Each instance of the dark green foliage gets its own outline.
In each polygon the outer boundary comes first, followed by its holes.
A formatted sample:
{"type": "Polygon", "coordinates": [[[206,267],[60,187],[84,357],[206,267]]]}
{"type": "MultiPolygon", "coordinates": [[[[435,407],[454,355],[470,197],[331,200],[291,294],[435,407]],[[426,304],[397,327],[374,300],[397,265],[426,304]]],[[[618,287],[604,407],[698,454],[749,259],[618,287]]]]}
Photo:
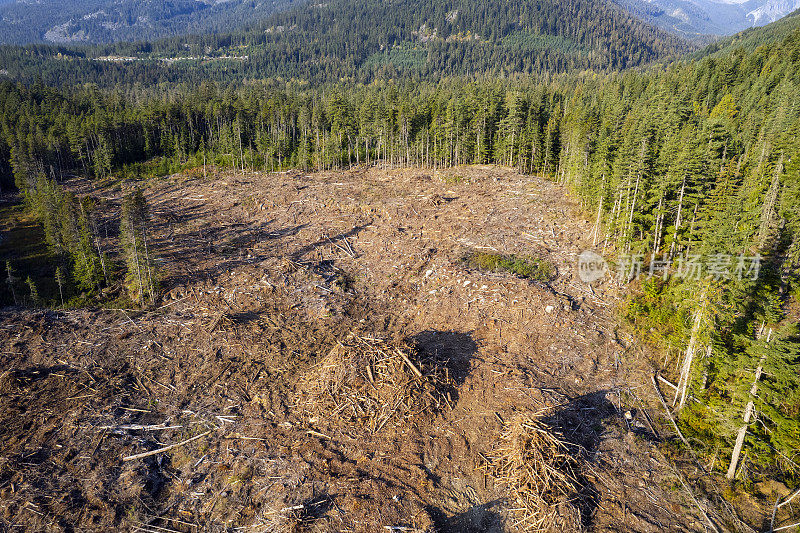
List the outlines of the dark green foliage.
{"type": "Polygon", "coordinates": [[[555,267],[550,263],[541,259],[529,257],[510,255],[510,256],[493,253],[481,252],[476,252],[471,254],[467,257],[467,261],[470,266],[483,270],[494,271],[499,271],[504,270],[512,273],[520,277],[536,281],[549,281],[555,276],[555,267]]]}
{"type": "MultiPolygon", "coordinates": [[[[11,78],[31,84],[39,80],[55,86],[91,83],[109,86],[139,83],[149,87],[164,82],[198,85],[203,79],[223,82],[268,78],[299,79],[315,83],[348,80],[364,82],[410,77],[418,79],[438,79],[444,76],[484,74],[499,77],[515,74],[536,74],[588,69],[603,71],[616,70],[674,58],[692,47],[675,36],[644,23],[613,3],[601,0],[573,0],[566,2],[551,0],[408,0],[389,2],[382,0],[333,0],[325,3],[305,2],[234,33],[195,35],[146,43],[126,43],[96,47],[56,46],[0,47],[0,63],[11,78]],[[136,59],[108,61],[108,57],[136,59]]],[[[95,21],[83,21],[84,25],[96,25],[95,21]]]]}
{"type": "MultiPolygon", "coordinates": [[[[90,225],[89,207],[85,201],[77,199],[73,194],[64,192],[60,185],[39,174],[30,186],[22,192],[28,208],[35,216],[44,231],[44,238],[57,265],[57,276],[51,280],[59,287],[58,298],[62,300],[69,287],[88,294],[96,292],[107,280],[104,275],[103,264],[97,245],[97,240],[90,225]]],[[[39,304],[43,302],[37,295],[31,301],[39,304]]]]}
{"type": "Polygon", "coordinates": [[[736,337],[737,348],[733,353],[734,357],[725,357],[720,366],[720,378],[716,385],[722,388],[718,395],[729,400],[712,405],[720,416],[719,427],[727,427],[727,420],[739,420],[747,402],[754,401],[755,411],[760,414],[749,427],[750,434],[746,442],[753,456],[752,460],[760,467],[771,467],[771,460],[782,466],[783,470],[790,472],[797,469],[791,464],[792,458],[800,447],[800,367],[800,345],[795,327],[774,334],[769,340],[765,337],[756,340],[748,336],[736,337]],[[751,396],[750,391],[754,378],[754,372],[758,366],[763,372],[756,384],[756,394],[751,396]]]}
{"type": "Polygon", "coordinates": [[[28,289],[28,301],[30,305],[37,306],[42,303],[39,296],[39,292],[37,287],[35,283],[29,275],[25,281],[26,285],[28,289]]]}
{"type": "Polygon", "coordinates": [[[233,27],[245,25],[258,18],[264,18],[273,12],[291,4],[291,0],[254,3],[246,0],[230,0],[223,2],[208,2],[192,0],[173,0],[153,2],[144,2],[132,0],[113,1],[105,0],[83,0],[79,2],[65,2],[54,0],[45,0],[36,2],[0,2],[0,42],[7,43],[55,42],[107,42],[140,40],[192,33],[228,31],[233,27]]]}

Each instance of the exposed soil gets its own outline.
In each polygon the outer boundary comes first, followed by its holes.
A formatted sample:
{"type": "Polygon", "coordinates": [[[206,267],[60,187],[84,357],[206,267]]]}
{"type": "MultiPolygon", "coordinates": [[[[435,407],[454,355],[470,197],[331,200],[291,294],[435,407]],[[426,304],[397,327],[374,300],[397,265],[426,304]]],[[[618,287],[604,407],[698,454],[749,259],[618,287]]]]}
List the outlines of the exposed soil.
{"type": "MultiPolygon", "coordinates": [[[[650,398],[653,390],[615,330],[613,288],[578,282],[575,257],[589,244],[590,223],[557,185],[498,167],[469,167],[436,172],[374,169],[345,172],[217,175],[207,179],[177,175],[148,185],[164,294],[158,308],[143,312],[98,309],[57,312],[8,309],[0,315],[0,531],[392,531],[494,532],[523,530],[507,489],[493,478],[489,464],[505,423],[519,416],[537,418],[586,451],[578,506],[584,527],[594,531],[705,531],[704,520],[655,446],[656,437],[635,397],[650,398]],[[382,339],[390,346],[409,345],[420,371],[442,379],[408,389],[409,394],[430,394],[426,402],[411,402],[379,425],[358,422],[358,413],[308,408],[306,389],[331,351],[353,338],[382,339]],[[469,268],[463,257],[475,250],[534,256],[555,264],[557,277],[547,284],[469,268]],[[209,432],[205,436],[162,453],[126,462],[121,459],[209,432]]],[[[124,190],[95,190],[76,182],[79,190],[117,203],[124,190]]]]}

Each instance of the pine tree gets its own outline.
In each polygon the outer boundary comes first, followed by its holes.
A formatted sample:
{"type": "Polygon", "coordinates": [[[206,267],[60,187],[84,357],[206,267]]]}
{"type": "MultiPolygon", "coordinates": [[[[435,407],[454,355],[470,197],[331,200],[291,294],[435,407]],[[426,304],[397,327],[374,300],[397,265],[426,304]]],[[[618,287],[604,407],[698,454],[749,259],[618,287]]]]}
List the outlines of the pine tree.
{"type": "Polygon", "coordinates": [[[11,292],[14,305],[19,305],[19,302],[17,298],[16,287],[19,280],[15,270],[12,267],[10,261],[6,261],[5,265],[6,269],[6,284],[10,292],[11,292]]]}
{"type": "Polygon", "coordinates": [[[25,282],[28,288],[29,294],[29,301],[32,306],[37,306],[41,303],[39,294],[38,289],[35,283],[32,278],[28,276],[25,282]]]}
{"type": "Polygon", "coordinates": [[[137,302],[141,305],[155,302],[155,267],[149,253],[148,238],[148,205],[140,188],[125,196],[123,200],[120,233],[127,267],[126,282],[129,294],[137,302]]]}

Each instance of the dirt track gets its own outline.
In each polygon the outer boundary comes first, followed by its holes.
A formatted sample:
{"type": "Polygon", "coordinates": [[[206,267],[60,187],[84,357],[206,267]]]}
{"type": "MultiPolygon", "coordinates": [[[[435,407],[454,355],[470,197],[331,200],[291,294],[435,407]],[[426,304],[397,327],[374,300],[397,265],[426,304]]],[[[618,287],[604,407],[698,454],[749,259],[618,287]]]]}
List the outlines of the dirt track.
{"type": "MultiPolygon", "coordinates": [[[[165,288],[161,308],[144,313],[102,310],[56,312],[6,311],[0,314],[0,408],[0,530],[59,531],[113,530],[176,531],[386,531],[393,525],[423,531],[514,531],[516,519],[506,492],[488,474],[487,463],[504,423],[519,415],[539,415],[589,452],[589,462],[580,506],[585,526],[596,531],[701,531],[704,527],[652,442],[653,436],[630,392],[643,385],[614,328],[614,296],[597,286],[594,293],[576,279],[575,261],[592,227],[556,185],[497,167],[470,167],[437,172],[374,169],[339,173],[229,174],[211,179],[174,176],[148,186],[165,288]],[[412,343],[426,361],[445,371],[452,388],[444,405],[407,419],[394,419],[376,432],[336,416],[312,416],[300,405],[301,383],[327,353],[351,334],[412,343]],[[535,256],[554,262],[559,273],[551,284],[535,283],[507,274],[474,271],[462,259],[474,249],[535,256]],[[124,463],[121,458],[185,440],[208,431],[212,434],[165,453],[124,463]],[[130,429],[161,424],[173,429],[130,429]]],[[[118,201],[121,191],[82,191],[118,201]]]]}

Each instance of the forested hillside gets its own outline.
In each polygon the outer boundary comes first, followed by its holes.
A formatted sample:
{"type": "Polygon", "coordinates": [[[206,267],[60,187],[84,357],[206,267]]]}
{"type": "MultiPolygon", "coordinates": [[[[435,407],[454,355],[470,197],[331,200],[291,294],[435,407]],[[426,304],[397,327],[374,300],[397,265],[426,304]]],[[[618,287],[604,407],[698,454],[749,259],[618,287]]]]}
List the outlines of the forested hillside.
{"type": "Polygon", "coordinates": [[[615,5],[601,0],[576,0],[568,3],[549,0],[530,2],[520,0],[480,2],[472,0],[406,0],[399,2],[337,0],[325,4],[309,3],[271,17],[245,31],[228,34],[183,37],[145,43],[88,48],[38,46],[0,48],[0,66],[12,80],[30,83],[40,80],[52,87],[90,82],[105,86],[138,83],[186,82],[194,84],[201,80],[227,81],[273,77],[321,82],[348,80],[363,82],[401,77],[431,80],[444,76],[486,74],[501,76],[523,73],[542,74],[587,69],[609,71],[673,59],[691,48],[681,39],[650,26],[615,5]]]}
{"type": "Polygon", "coordinates": [[[651,267],[674,272],[668,282],[660,275],[643,283],[640,295],[630,299],[625,311],[635,330],[665,358],[656,364],[677,383],[682,424],[720,471],[728,470],[736,435],[744,437],[737,475],[746,478],[768,474],[790,481],[799,475],[796,453],[800,446],[800,347],[796,331],[800,256],[800,31],[794,30],[778,41],[754,49],[738,48],[694,62],[678,62],[664,69],[607,75],[569,74],[546,80],[464,80],[376,82],[370,85],[329,84],[316,88],[293,82],[255,82],[227,87],[208,82],[190,90],[178,87],[165,91],[125,88],[109,91],[80,87],[61,92],[38,85],[26,87],[4,82],[0,87],[2,134],[0,145],[4,189],[15,183],[24,191],[35,191],[43,180],[77,174],[99,177],[167,174],[180,169],[213,164],[252,169],[337,168],[382,161],[390,165],[437,166],[492,162],[551,177],[566,185],[597,222],[593,234],[598,246],[617,257],[617,266],[639,256],[644,271],[651,267]],[[674,271],[696,254],[702,259],[702,275],[677,277],[674,271]],[[740,263],[743,258],[761,257],[758,271],[740,263]]]}
{"type": "Polygon", "coordinates": [[[762,28],[752,28],[719,40],[695,53],[694,58],[700,58],[717,53],[722,55],[730,53],[736,49],[743,49],[751,52],[763,45],[785,40],[790,35],[797,30],[800,11],[795,11],[778,21],[762,28]]]}
{"type": "Polygon", "coordinates": [[[244,1],[240,0],[203,0],[135,1],[127,0],[116,2],[105,0],[61,1],[47,0],[36,2],[11,0],[0,3],[0,44],[53,43],[106,43],[122,41],[149,40],[191,33],[214,32],[226,32],[250,24],[255,20],[267,17],[276,11],[291,5],[292,0],[244,1]]]}

